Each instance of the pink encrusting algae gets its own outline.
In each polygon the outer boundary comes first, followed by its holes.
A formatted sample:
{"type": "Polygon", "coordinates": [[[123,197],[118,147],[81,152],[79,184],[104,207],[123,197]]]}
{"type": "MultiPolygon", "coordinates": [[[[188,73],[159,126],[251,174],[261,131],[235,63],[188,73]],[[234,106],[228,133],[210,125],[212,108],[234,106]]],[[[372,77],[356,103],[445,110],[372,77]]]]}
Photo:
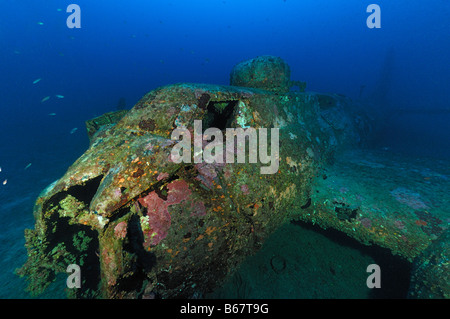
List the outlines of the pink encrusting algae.
{"type": "Polygon", "coordinates": [[[397,220],[394,221],[394,225],[399,229],[401,230],[405,229],[405,225],[403,221],[397,219],[397,220]]]}
{"type": "MultiPolygon", "coordinates": [[[[187,183],[183,180],[176,180],[167,185],[168,193],[166,201],[162,198],[154,191],[150,193],[146,196],[138,200],[141,205],[147,208],[147,215],[141,219],[141,224],[145,239],[144,246],[146,248],[157,245],[160,241],[166,237],[171,224],[171,216],[168,210],[169,206],[181,203],[183,201],[189,199],[191,192],[187,183]]],[[[199,204],[195,207],[198,214],[202,214],[206,213],[206,209],[199,204]]]]}
{"type": "Polygon", "coordinates": [[[248,185],[244,184],[245,185],[241,185],[241,191],[246,195],[250,194],[249,193],[249,189],[248,185]]]}
{"type": "Polygon", "coordinates": [[[362,226],[364,226],[366,228],[370,228],[372,227],[372,223],[370,219],[366,217],[364,219],[363,217],[360,221],[362,226]]]}
{"type": "Polygon", "coordinates": [[[169,177],[169,174],[167,173],[160,173],[157,177],[157,181],[159,181],[165,179],[169,177]]]}
{"type": "Polygon", "coordinates": [[[190,195],[191,194],[191,190],[189,188],[187,183],[183,180],[176,180],[172,182],[166,187],[168,188],[167,205],[177,204],[181,202],[182,200],[186,200],[190,195]]]}
{"type": "Polygon", "coordinates": [[[122,221],[115,226],[114,231],[115,236],[120,239],[124,239],[126,237],[127,233],[127,222],[123,221],[122,221]]]}
{"type": "Polygon", "coordinates": [[[206,215],[206,208],[203,202],[199,201],[194,201],[191,203],[191,207],[192,211],[191,216],[193,215],[202,216],[206,215]]]}
{"type": "Polygon", "coordinates": [[[391,195],[399,202],[404,204],[412,208],[417,210],[421,209],[425,209],[429,208],[423,201],[421,198],[420,194],[412,192],[411,190],[401,187],[399,187],[391,191],[391,195]]]}
{"type": "Polygon", "coordinates": [[[211,189],[213,186],[213,181],[217,176],[217,174],[215,168],[212,164],[200,163],[195,165],[195,166],[199,173],[199,175],[195,178],[200,181],[206,186],[211,189]]]}
{"type": "Polygon", "coordinates": [[[162,239],[166,237],[171,224],[171,217],[167,209],[168,205],[166,201],[159,197],[155,191],[153,191],[143,198],[139,199],[139,201],[143,206],[147,208],[147,215],[143,218],[141,218],[142,230],[145,238],[144,247],[149,247],[158,244],[162,239]]]}

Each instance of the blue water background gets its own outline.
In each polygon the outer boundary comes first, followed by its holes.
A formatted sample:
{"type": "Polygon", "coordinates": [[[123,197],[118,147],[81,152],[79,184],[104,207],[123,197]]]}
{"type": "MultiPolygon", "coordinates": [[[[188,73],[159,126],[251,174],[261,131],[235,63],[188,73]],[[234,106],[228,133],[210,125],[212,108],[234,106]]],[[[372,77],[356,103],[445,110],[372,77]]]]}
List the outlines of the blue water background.
{"type": "Polygon", "coordinates": [[[383,131],[373,145],[416,156],[450,157],[449,113],[434,114],[431,110],[450,108],[450,2],[442,0],[419,1],[305,0],[146,0],[125,1],[87,0],[59,1],[53,0],[1,0],[0,8],[0,168],[0,298],[27,298],[24,281],[13,274],[14,269],[22,265],[26,258],[23,235],[24,229],[33,227],[32,209],[35,198],[43,188],[63,175],[68,166],[87,149],[89,141],[83,123],[88,119],[116,109],[119,98],[124,97],[130,109],[146,92],[163,85],[182,82],[229,84],[229,71],[238,62],[264,54],[280,56],[290,64],[292,79],[306,81],[308,91],[341,93],[388,113],[396,109],[421,109],[419,114],[397,116],[383,126],[383,131]],[[375,2],[381,6],[381,29],[370,29],[366,26],[367,6],[375,2]],[[69,29],[66,25],[67,5],[77,3],[81,9],[81,29],[69,29]],[[48,95],[50,100],[41,102],[48,95]]]}

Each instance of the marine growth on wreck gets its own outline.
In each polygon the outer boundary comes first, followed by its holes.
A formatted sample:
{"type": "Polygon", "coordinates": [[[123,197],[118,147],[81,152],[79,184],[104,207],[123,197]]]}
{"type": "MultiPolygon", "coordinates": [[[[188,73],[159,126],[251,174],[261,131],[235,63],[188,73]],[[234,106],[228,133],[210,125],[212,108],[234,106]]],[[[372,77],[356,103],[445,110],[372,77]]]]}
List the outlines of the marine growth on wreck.
{"type": "MultiPolygon", "coordinates": [[[[25,231],[28,262],[17,272],[28,279],[30,292],[39,294],[71,264],[79,265],[82,275],[80,289],[68,289],[68,296],[76,298],[190,298],[211,292],[248,257],[258,251],[270,234],[287,222],[297,220],[338,230],[367,245],[378,245],[411,262],[425,251],[447,229],[440,218],[441,211],[409,189],[398,188],[382,193],[375,191],[380,169],[387,164],[365,157],[355,150],[363,145],[373,129],[369,115],[360,112],[355,102],[340,94],[308,92],[304,82],[290,80],[290,67],[280,57],[262,56],[237,64],[231,72],[229,86],[186,83],[163,86],[148,93],[129,111],[120,111],[86,122],[91,144],[89,149],[76,160],[62,177],[44,189],[36,201],[34,210],[35,228],[25,231]],[[256,160],[251,160],[252,139],[248,129],[276,129],[279,136],[276,149],[269,142],[265,154],[275,155],[277,171],[262,175],[261,168],[268,165],[258,152],[256,160]],[[241,140],[230,149],[223,143],[213,148],[234,159],[241,155],[241,161],[208,162],[200,154],[212,149],[212,141],[207,139],[208,129],[218,129],[225,138],[227,129],[239,129],[241,140]],[[189,151],[192,161],[174,161],[172,152],[181,139],[174,139],[173,132],[178,129],[201,143],[191,143],[189,151]],[[202,134],[198,136],[194,129],[196,123],[201,124],[202,134]],[[370,186],[363,193],[357,182],[370,186]],[[347,159],[342,161],[342,154],[351,154],[347,159]]],[[[449,286],[435,288],[448,296],[449,286]]],[[[411,295],[418,294],[424,287],[417,287],[411,295]]]]}

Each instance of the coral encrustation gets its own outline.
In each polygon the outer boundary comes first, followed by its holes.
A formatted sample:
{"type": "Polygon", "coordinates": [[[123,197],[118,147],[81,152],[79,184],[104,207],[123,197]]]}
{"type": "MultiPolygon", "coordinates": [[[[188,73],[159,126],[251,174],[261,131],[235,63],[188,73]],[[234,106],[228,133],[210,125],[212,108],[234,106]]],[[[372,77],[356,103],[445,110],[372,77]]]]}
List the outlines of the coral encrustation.
{"type": "Polygon", "coordinates": [[[176,180],[167,185],[168,190],[167,201],[160,197],[154,190],[146,196],[138,200],[141,205],[147,208],[147,214],[139,219],[144,236],[144,247],[147,249],[158,244],[163,239],[167,236],[171,223],[171,217],[168,208],[170,205],[174,205],[188,199],[191,194],[191,190],[189,188],[187,183],[183,180],[176,180]]]}

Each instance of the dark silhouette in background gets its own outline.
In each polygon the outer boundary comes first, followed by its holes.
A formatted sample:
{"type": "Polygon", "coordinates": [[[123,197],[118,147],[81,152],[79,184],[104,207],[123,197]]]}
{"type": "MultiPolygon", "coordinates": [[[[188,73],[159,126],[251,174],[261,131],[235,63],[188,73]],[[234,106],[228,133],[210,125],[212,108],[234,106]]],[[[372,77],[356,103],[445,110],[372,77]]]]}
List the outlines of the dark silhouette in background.
{"type": "Polygon", "coordinates": [[[117,110],[122,110],[126,109],[126,101],[124,97],[120,97],[122,98],[119,98],[117,106],[117,110]]]}

